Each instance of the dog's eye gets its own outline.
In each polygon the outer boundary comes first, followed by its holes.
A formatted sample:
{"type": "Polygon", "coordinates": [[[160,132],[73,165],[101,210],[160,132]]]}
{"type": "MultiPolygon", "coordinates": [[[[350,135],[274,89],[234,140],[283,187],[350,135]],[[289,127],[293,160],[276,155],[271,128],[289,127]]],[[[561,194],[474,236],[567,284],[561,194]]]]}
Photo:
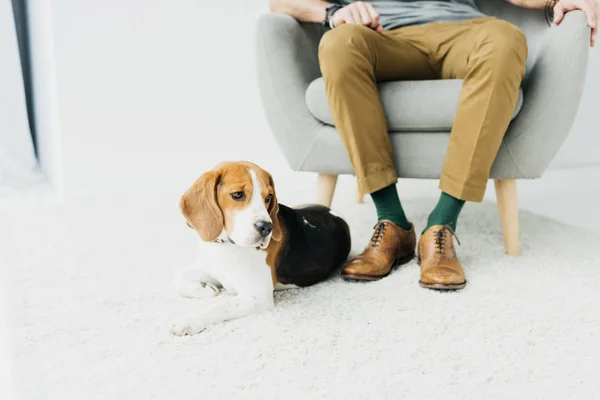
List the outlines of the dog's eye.
{"type": "Polygon", "coordinates": [[[231,198],[237,201],[240,201],[245,199],[245,193],[241,191],[237,192],[234,192],[230,194],[231,198]]]}
{"type": "Polygon", "coordinates": [[[274,195],[270,194],[268,195],[267,195],[265,199],[265,203],[269,204],[270,203],[271,203],[273,196],[274,195]]]}

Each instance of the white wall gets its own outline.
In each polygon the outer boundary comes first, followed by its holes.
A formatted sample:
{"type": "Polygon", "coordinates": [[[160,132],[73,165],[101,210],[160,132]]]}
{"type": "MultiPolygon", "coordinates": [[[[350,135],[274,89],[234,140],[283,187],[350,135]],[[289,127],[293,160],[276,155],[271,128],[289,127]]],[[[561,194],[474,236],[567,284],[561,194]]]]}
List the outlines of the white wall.
{"type": "Polygon", "coordinates": [[[561,167],[567,167],[577,165],[596,165],[600,164],[600,104],[599,100],[600,90],[600,57],[599,44],[591,51],[590,56],[586,85],[576,121],[572,129],[571,133],[564,146],[554,161],[554,166],[561,167]]]}
{"type": "Polygon", "coordinates": [[[56,72],[55,46],[52,10],[52,0],[27,0],[27,15],[30,53],[33,72],[32,83],[34,93],[33,104],[38,134],[36,138],[38,157],[41,169],[51,185],[55,190],[56,194],[62,195],[64,185],[63,178],[60,123],[58,119],[58,84],[56,72]]]}
{"type": "MultiPolygon", "coordinates": [[[[283,173],[289,170],[271,137],[261,109],[255,78],[254,51],[254,26],[258,15],[267,10],[268,0],[230,0],[225,2],[202,0],[108,0],[100,2],[76,0],[47,0],[52,2],[52,21],[54,29],[58,96],[66,183],[68,190],[126,189],[133,185],[144,188],[158,184],[176,194],[202,171],[224,159],[246,159],[258,162],[275,173],[283,173]],[[200,149],[211,147],[210,156],[199,157],[200,149]]],[[[599,161],[596,151],[600,142],[597,119],[600,109],[594,98],[600,87],[600,78],[592,76],[572,135],[555,165],[586,164],[599,161]]],[[[598,70],[599,63],[596,51],[591,58],[590,70],[598,70]]]]}
{"type": "Polygon", "coordinates": [[[97,2],[72,0],[53,2],[53,11],[62,143],[67,190],[102,188],[122,188],[159,184],[178,189],[178,193],[200,173],[224,159],[247,159],[259,162],[272,170],[286,168],[286,164],[273,143],[260,105],[255,80],[253,33],[256,17],[268,8],[266,3],[239,1],[217,2],[198,0],[158,1],[138,0],[97,2]],[[211,148],[210,157],[203,150],[207,147],[211,148]]]}

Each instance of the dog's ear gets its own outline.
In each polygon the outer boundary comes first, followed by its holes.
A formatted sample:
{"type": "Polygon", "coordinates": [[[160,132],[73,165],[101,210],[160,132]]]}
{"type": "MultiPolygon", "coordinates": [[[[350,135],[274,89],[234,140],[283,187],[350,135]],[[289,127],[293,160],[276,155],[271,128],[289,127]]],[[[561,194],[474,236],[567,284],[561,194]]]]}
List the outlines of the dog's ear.
{"type": "Polygon", "coordinates": [[[271,238],[276,241],[280,241],[282,234],[278,216],[279,206],[274,183],[272,176],[267,172],[270,186],[273,188],[273,197],[268,207],[268,211],[271,219],[273,228],[271,238]]]}
{"type": "Polygon", "coordinates": [[[189,226],[196,230],[203,241],[212,241],[216,240],[223,230],[223,215],[217,203],[217,187],[222,173],[213,170],[205,173],[185,192],[180,201],[180,208],[189,226]]]}

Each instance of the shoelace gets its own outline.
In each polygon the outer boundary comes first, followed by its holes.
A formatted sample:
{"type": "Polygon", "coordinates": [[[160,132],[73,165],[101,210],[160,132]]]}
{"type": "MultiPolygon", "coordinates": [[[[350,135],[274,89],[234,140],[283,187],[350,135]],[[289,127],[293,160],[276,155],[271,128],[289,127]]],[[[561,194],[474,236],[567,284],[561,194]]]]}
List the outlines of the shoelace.
{"type": "Polygon", "coordinates": [[[371,239],[371,244],[373,247],[377,247],[379,245],[385,234],[385,230],[388,224],[386,222],[382,222],[380,223],[374,227],[375,231],[371,239]]]}
{"type": "Polygon", "coordinates": [[[460,245],[460,241],[450,226],[445,225],[437,231],[435,233],[435,237],[434,242],[438,255],[441,256],[445,253],[448,237],[447,232],[449,231],[456,239],[458,244],[460,245]]]}

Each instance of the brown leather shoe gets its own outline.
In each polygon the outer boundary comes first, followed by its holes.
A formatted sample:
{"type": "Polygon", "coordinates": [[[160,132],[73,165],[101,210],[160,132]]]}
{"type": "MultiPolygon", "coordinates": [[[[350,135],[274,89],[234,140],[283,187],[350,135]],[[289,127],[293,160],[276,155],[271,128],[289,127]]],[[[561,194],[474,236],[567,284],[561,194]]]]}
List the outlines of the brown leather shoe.
{"type": "Polygon", "coordinates": [[[380,279],[386,276],[391,272],[392,268],[409,262],[415,256],[416,238],[414,227],[412,224],[410,230],[404,230],[391,221],[387,220],[382,220],[375,226],[375,231],[367,248],[357,257],[351,260],[345,267],[342,274],[343,278],[349,280],[371,281],[380,279]]]}
{"type": "Polygon", "coordinates": [[[465,274],[459,261],[458,261],[454,247],[454,234],[450,226],[436,225],[431,227],[423,233],[420,239],[418,248],[421,271],[420,286],[427,288],[441,290],[455,290],[462,289],[466,284],[465,274]]]}

